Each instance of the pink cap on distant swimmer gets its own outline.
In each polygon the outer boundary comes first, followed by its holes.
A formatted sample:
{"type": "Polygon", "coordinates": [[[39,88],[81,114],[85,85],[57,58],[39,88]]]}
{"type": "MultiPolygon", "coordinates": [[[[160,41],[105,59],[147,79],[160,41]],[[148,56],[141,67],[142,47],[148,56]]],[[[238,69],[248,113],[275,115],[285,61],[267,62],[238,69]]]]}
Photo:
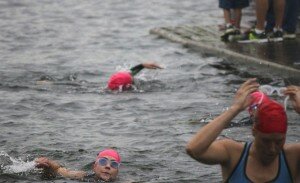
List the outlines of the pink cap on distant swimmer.
{"type": "Polygon", "coordinates": [[[283,106],[277,102],[267,97],[264,93],[260,92],[255,92],[251,94],[252,100],[249,110],[250,114],[252,112],[254,105],[256,108],[257,112],[256,114],[257,120],[254,125],[254,128],[263,133],[283,133],[285,134],[287,130],[287,116],[283,106]]]}
{"type": "Polygon", "coordinates": [[[121,85],[124,89],[131,87],[130,86],[132,85],[133,81],[133,79],[130,73],[131,72],[118,72],[114,74],[110,77],[110,78],[108,82],[108,88],[112,90],[118,90],[121,85]]]}
{"type": "Polygon", "coordinates": [[[97,159],[101,158],[102,157],[110,157],[112,158],[119,163],[121,162],[121,158],[119,154],[116,150],[110,149],[106,149],[100,152],[99,153],[97,157],[97,159]]]}

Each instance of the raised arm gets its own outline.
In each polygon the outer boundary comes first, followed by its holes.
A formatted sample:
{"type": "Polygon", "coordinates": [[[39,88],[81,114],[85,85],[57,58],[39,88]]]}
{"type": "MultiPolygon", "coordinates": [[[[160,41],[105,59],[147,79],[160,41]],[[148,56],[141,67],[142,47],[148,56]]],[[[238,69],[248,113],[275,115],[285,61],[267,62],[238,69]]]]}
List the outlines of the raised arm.
{"type": "Polygon", "coordinates": [[[206,164],[224,164],[229,162],[230,156],[230,151],[233,149],[229,148],[237,142],[228,139],[224,140],[216,140],[224,128],[228,126],[232,119],[236,116],[248,106],[251,102],[249,94],[257,90],[259,85],[256,81],[256,79],[250,79],[243,83],[240,87],[235,96],[233,103],[229,109],[210,122],[199,130],[196,134],[188,143],[186,147],[186,150],[189,155],[196,160],[206,164]]]}
{"type": "Polygon", "coordinates": [[[87,175],[87,173],[83,171],[77,171],[69,170],[63,167],[57,162],[53,160],[51,160],[45,157],[40,157],[35,160],[37,169],[38,168],[42,168],[46,171],[60,175],[66,178],[81,180],[87,175]]]}
{"type": "Polygon", "coordinates": [[[135,66],[130,69],[132,75],[134,76],[138,73],[143,69],[145,68],[150,69],[161,69],[163,68],[158,65],[154,63],[142,63],[144,64],[140,64],[135,66]]]}
{"type": "Polygon", "coordinates": [[[290,85],[292,86],[288,86],[285,92],[285,94],[289,96],[295,111],[300,114],[300,87],[298,86],[290,85]]]}

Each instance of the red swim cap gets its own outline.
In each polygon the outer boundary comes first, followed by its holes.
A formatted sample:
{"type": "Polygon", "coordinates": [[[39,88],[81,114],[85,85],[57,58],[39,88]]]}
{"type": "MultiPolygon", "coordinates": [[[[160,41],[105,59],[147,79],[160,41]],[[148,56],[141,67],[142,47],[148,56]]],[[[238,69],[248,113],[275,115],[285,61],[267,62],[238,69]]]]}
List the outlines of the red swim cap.
{"type": "Polygon", "coordinates": [[[131,87],[130,86],[132,85],[133,81],[133,79],[130,73],[128,72],[118,72],[114,74],[110,77],[110,78],[108,82],[108,88],[112,90],[118,90],[121,85],[124,89],[131,87]]]}
{"type": "MultiPolygon", "coordinates": [[[[255,92],[250,95],[254,98],[253,99],[252,106],[257,104],[257,106],[256,121],[254,125],[255,129],[263,133],[286,133],[287,131],[287,116],[283,106],[277,102],[269,98],[264,94],[260,92],[255,92]]],[[[251,111],[251,109],[248,110],[251,111]]]]}
{"type": "Polygon", "coordinates": [[[261,104],[266,102],[270,100],[270,98],[262,92],[254,92],[250,94],[251,100],[251,101],[250,105],[248,109],[249,113],[250,113],[254,110],[252,109],[257,109],[257,107],[261,104]]]}
{"type": "Polygon", "coordinates": [[[119,163],[121,162],[121,158],[117,151],[112,149],[106,149],[102,151],[98,154],[97,159],[101,158],[102,157],[107,157],[107,156],[111,157],[116,161],[119,163]]]}

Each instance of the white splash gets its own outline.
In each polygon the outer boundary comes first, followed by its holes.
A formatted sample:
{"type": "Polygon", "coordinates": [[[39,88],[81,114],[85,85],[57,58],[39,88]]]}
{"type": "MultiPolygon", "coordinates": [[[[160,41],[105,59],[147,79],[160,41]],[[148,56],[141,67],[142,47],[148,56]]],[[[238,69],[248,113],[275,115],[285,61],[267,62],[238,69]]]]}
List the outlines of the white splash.
{"type": "Polygon", "coordinates": [[[1,169],[2,169],[4,173],[12,174],[13,173],[25,173],[30,171],[34,169],[36,164],[34,161],[24,161],[20,159],[11,157],[5,152],[1,150],[0,155],[1,156],[10,160],[10,164],[9,165],[5,165],[3,162],[0,162],[1,164],[1,169]]]}

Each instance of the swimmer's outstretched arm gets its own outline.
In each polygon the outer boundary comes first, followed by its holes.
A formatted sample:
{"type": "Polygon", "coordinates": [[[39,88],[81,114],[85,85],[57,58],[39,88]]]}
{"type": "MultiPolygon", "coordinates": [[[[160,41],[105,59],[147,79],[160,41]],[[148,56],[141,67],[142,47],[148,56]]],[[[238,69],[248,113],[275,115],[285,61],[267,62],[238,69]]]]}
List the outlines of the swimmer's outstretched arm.
{"type": "Polygon", "coordinates": [[[240,147],[240,143],[238,146],[238,142],[228,139],[220,140],[216,140],[224,128],[225,128],[230,124],[231,120],[235,117],[249,105],[251,101],[249,95],[251,93],[257,90],[259,85],[256,81],[256,79],[249,79],[241,85],[236,94],[233,103],[229,109],[214,119],[209,123],[200,129],[188,143],[186,147],[187,153],[193,158],[200,162],[207,164],[215,164],[228,165],[231,159],[235,154],[237,147],[240,147]]]}
{"type": "Polygon", "coordinates": [[[290,85],[292,86],[288,86],[284,93],[289,96],[295,111],[300,114],[300,87],[298,86],[290,85]]]}
{"type": "Polygon", "coordinates": [[[45,157],[40,157],[35,160],[37,169],[38,168],[42,168],[47,171],[51,171],[66,178],[81,180],[87,175],[87,173],[83,171],[77,171],[69,170],[63,167],[57,162],[53,160],[51,160],[45,157]]]}
{"type": "Polygon", "coordinates": [[[132,76],[134,76],[138,73],[143,69],[145,68],[150,69],[162,69],[162,67],[154,63],[142,63],[144,64],[140,64],[135,66],[130,69],[132,76]]]}

